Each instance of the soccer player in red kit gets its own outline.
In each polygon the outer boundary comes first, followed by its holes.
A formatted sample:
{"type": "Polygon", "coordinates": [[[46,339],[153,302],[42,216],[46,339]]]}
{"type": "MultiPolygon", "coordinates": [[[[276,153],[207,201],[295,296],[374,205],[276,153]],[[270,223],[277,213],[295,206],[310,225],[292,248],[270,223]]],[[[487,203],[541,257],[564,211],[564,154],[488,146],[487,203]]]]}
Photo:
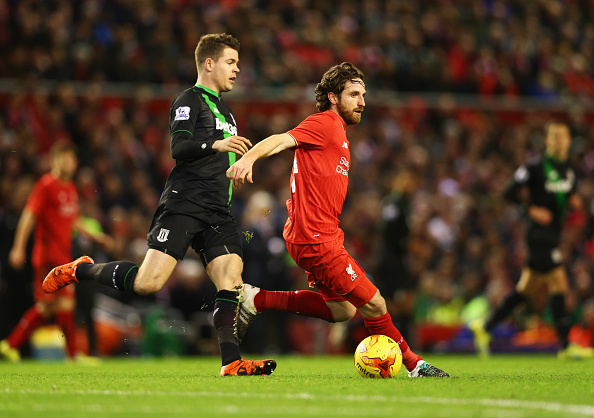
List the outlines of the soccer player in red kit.
{"type": "Polygon", "coordinates": [[[341,322],[351,319],[359,309],[370,334],[385,334],[399,343],[403,356],[403,362],[411,377],[450,377],[447,373],[429,364],[411,350],[393,323],[386,307],[385,301],[375,286],[366,276],[365,272],[343,247],[344,233],[339,227],[339,218],[346,195],[351,162],[346,127],[360,122],[365,105],[365,87],[363,73],[350,63],[343,63],[329,69],[315,89],[318,113],[311,115],[295,128],[283,134],[273,135],[258,143],[226,172],[237,187],[246,181],[252,182],[252,171],[255,161],[287,149],[294,149],[295,155],[290,184],[292,197],[287,201],[288,217],[283,234],[289,252],[296,263],[307,271],[309,284],[320,291],[275,292],[266,291],[244,283],[239,289],[239,311],[237,327],[238,338],[243,338],[248,325],[258,312],[273,309],[282,310],[323,319],[330,322],[341,322]]]}
{"type": "Polygon", "coordinates": [[[21,268],[25,263],[27,242],[34,228],[35,232],[32,254],[34,296],[36,303],[23,316],[7,339],[0,341],[0,353],[10,361],[20,361],[19,349],[35,329],[52,316],[65,335],[68,358],[74,358],[76,352],[74,311],[75,305],[75,296],[74,287],[69,287],[53,294],[47,294],[42,291],[42,283],[47,273],[54,265],[68,262],[72,257],[71,253],[73,229],[76,228],[98,242],[106,245],[110,238],[104,235],[88,231],[79,219],[78,193],[72,180],[78,164],[74,144],[59,142],[51,150],[51,171],[43,176],[37,181],[24,209],[18,224],[14,242],[8,260],[15,269],[21,268]]]}

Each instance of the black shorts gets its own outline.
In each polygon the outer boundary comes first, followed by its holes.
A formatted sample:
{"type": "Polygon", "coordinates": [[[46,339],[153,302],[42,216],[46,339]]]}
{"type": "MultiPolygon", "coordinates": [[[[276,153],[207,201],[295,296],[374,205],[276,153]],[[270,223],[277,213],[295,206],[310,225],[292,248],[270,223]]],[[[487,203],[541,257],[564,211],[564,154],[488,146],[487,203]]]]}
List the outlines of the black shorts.
{"type": "Polygon", "coordinates": [[[190,245],[199,255],[205,267],[215,258],[225,254],[237,254],[243,258],[242,244],[236,221],[231,214],[220,211],[206,209],[187,201],[173,200],[166,200],[160,204],[153,218],[150,230],[147,239],[148,247],[170,255],[179,260],[183,259],[190,245]]]}
{"type": "Polygon", "coordinates": [[[544,245],[528,244],[528,260],[527,265],[531,270],[542,273],[545,273],[550,271],[561,265],[563,261],[561,252],[558,247],[554,247],[550,245],[544,245]]]}

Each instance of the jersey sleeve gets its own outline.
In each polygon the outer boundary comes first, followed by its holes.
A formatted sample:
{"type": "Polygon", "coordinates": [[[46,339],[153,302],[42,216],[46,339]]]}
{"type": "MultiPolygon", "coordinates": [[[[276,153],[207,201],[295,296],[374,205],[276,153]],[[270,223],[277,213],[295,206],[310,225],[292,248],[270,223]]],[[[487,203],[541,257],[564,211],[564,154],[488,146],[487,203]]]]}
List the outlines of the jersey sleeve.
{"type": "Polygon", "coordinates": [[[45,194],[46,188],[42,181],[38,181],[35,185],[31,193],[28,198],[25,208],[30,211],[36,216],[38,217],[42,211],[44,206],[45,198],[45,194]]]}
{"type": "Polygon", "coordinates": [[[215,140],[209,141],[199,141],[194,138],[195,129],[201,110],[201,102],[196,98],[191,89],[184,92],[177,97],[172,104],[170,111],[170,123],[171,149],[172,157],[177,160],[193,160],[213,153],[212,146],[215,140]]]}
{"type": "Polygon", "coordinates": [[[522,202],[520,198],[519,192],[523,187],[528,185],[530,179],[534,177],[530,166],[522,165],[515,171],[513,176],[505,190],[504,197],[509,201],[517,204],[521,204],[522,202]]]}
{"type": "Polygon", "coordinates": [[[318,113],[308,117],[295,128],[286,132],[295,138],[297,144],[297,148],[308,149],[322,149],[328,141],[329,129],[330,125],[328,120],[318,113]]]}

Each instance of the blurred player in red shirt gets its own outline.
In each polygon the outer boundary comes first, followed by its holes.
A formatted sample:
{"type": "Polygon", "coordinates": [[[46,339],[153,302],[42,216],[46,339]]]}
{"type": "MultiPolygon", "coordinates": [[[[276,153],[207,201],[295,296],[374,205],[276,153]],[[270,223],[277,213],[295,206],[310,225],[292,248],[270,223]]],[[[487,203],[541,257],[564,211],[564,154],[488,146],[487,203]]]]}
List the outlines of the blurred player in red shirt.
{"type": "Polygon", "coordinates": [[[16,269],[20,269],[26,261],[26,246],[31,233],[35,230],[32,254],[34,296],[36,303],[23,316],[16,327],[6,340],[0,341],[0,354],[12,361],[20,360],[19,349],[35,329],[48,319],[53,316],[57,325],[62,329],[65,337],[68,357],[73,358],[76,352],[74,311],[75,305],[75,296],[74,287],[69,287],[53,294],[47,294],[41,290],[41,286],[46,274],[56,265],[68,262],[71,258],[73,229],[76,229],[100,243],[107,245],[110,237],[87,230],[83,223],[79,221],[79,205],[77,189],[72,180],[78,165],[75,146],[69,143],[61,142],[54,145],[51,152],[51,171],[43,176],[37,181],[24,209],[18,224],[12,249],[9,255],[9,263],[16,269]]]}
{"type": "Polygon", "coordinates": [[[252,182],[252,171],[255,161],[287,149],[294,149],[295,155],[290,184],[292,197],[287,201],[288,217],[283,234],[289,252],[296,263],[307,271],[310,286],[318,289],[319,293],[313,291],[279,292],[266,291],[247,284],[242,285],[239,291],[239,311],[237,328],[239,339],[243,338],[246,329],[257,313],[270,309],[277,309],[319,318],[332,322],[340,322],[352,319],[358,309],[370,334],[386,335],[398,342],[403,354],[403,362],[411,377],[450,377],[447,373],[429,364],[412,351],[393,323],[387,310],[385,301],[375,286],[366,276],[365,272],[343,247],[344,233],[339,227],[339,219],[346,195],[351,161],[346,127],[360,122],[365,105],[365,87],[363,73],[352,64],[344,62],[329,69],[315,89],[318,113],[311,115],[295,128],[283,134],[273,135],[258,143],[226,172],[237,187],[246,181],[252,182]]]}

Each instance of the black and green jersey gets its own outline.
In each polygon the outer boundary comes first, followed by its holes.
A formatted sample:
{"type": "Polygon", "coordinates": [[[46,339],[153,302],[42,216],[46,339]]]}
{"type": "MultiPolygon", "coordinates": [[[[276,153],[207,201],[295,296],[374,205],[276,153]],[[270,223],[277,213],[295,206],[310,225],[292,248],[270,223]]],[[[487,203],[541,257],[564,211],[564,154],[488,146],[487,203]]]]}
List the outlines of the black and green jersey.
{"type": "Polygon", "coordinates": [[[552,247],[558,246],[566,210],[569,200],[569,196],[576,191],[577,179],[574,171],[567,162],[560,162],[548,156],[545,156],[536,162],[519,167],[515,172],[513,180],[506,190],[505,195],[507,199],[518,204],[522,203],[519,192],[521,188],[527,187],[529,191],[529,204],[547,208],[553,215],[553,220],[549,225],[544,226],[529,219],[526,237],[528,244],[550,245],[552,247]]]}
{"type": "Polygon", "coordinates": [[[171,153],[176,163],[167,180],[161,201],[178,199],[191,202],[204,208],[229,212],[232,189],[230,180],[226,176],[226,170],[235,162],[236,154],[216,152],[212,148],[214,142],[237,134],[237,126],[231,110],[218,93],[201,85],[196,85],[178,95],[171,105],[170,112],[171,153]]]}

